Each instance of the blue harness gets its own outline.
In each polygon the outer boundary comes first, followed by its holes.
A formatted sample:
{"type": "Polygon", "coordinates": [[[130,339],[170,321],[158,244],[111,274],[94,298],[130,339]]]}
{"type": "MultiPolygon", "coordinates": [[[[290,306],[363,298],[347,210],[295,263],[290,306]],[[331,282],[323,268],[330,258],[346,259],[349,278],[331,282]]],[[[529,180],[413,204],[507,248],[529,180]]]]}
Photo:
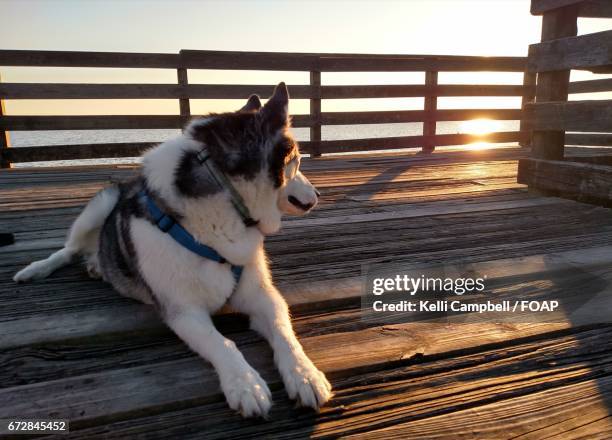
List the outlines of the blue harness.
{"type": "Polygon", "coordinates": [[[139,192],[139,197],[146,205],[149,213],[158,227],[161,231],[168,234],[183,247],[204,258],[223,264],[230,264],[233,277],[238,285],[243,271],[243,266],[232,265],[214,249],[206,245],[199,243],[192,235],[170,216],[164,213],[155,203],[152,198],[148,196],[144,190],[139,192]]]}

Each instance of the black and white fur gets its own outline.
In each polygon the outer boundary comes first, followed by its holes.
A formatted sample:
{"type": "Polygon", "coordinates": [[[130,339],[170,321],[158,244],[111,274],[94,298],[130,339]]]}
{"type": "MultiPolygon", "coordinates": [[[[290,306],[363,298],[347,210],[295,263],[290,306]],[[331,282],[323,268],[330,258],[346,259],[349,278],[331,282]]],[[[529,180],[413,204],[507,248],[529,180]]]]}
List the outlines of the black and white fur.
{"type": "Polygon", "coordinates": [[[85,256],[89,275],[100,276],[122,294],[156,306],[166,323],[195,351],[215,367],[229,406],[247,416],[265,416],[271,407],[271,395],[268,387],[257,372],[249,365],[234,343],[216,330],[210,317],[225,304],[250,316],[251,326],[268,340],[274,351],[274,358],[290,397],[305,405],[316,409],[327,402],[332,395],[330,383],[305,354],[292,329],[287,304],[272,282],[263,246],[264,236],[280,229],[282,214],[304,214],[316,205],[318,192],[299,171],[300,156],[296,143],[289,134],[288,91],[282,82],[263,108],[258,97],[253,95],[244,107],[236,113],[213,114],[189,123],[183,135],[157,146],[144,155],[141,173],[137,178],[103,190],[92,199],[71,227],[65,247],[44,260],[33,263],[15,275],[14,280],[20,282],[44,278],[79,255],[85,256]],[[196,255],[159,230],[138,197],[138,192],[145,189],[159,207],[172,216],[200,242],[213,248],[234,265],[244,265],[244,271],[237,287],[228,264],[220,264],[196,255]],[[229,179],[243,198],[253,218],[259,221],[258,226],[246,227],[232,205],[228,191],[219,187],[195,156],[204,146],[208,149],[215,164],[229,179]]]}

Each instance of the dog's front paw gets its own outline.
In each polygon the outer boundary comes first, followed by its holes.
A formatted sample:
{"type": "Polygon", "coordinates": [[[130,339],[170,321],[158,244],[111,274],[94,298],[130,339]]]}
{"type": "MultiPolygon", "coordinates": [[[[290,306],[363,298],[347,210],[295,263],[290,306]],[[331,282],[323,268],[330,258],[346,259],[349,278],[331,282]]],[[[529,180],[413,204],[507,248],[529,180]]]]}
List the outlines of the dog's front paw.
{"type": "Polygon", "coordinates": [[[279,365],[279,369],[283,378],[288,395],[291,399],[295,399],[303,406],[311,407],[316,410],[330,400],[333,394],[331,386],[323,372],[317,369],[310,359],[305,355],[300,355],[291,360],[283,363],[285,365],[279,365]]]}
{"type": "Polygon", "coordinates": [[[40,279],[44,278],[49,275],[49,271],[46,269],[46,265],[44,261],[39,261],[32,263],[25,268],[21,270],[14,275],[13,280],[18,283],[22,283],[26,282],[40,279]]]}
{"type": "Polygon", "coordinates": [[[266,417],[272,404],[271,393],[267,385],[256,370],[249,367],[239,372],[222,375],[221,385],[229,405],[233,409],[241,413],[242,417],[266,417]]]}

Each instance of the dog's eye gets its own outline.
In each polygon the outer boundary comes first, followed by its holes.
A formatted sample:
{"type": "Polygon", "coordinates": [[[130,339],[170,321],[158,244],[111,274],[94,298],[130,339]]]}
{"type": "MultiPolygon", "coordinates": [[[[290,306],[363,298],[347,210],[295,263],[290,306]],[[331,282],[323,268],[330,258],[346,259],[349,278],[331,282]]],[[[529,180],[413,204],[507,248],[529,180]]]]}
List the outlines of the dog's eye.
{"type": "Polygon", "coordinates": [[[299,157],[294,157],[286,166],[285,170],[285,174],[286,178],[290,180],[294,178],[297,173],[299,166],[299,157]]]}

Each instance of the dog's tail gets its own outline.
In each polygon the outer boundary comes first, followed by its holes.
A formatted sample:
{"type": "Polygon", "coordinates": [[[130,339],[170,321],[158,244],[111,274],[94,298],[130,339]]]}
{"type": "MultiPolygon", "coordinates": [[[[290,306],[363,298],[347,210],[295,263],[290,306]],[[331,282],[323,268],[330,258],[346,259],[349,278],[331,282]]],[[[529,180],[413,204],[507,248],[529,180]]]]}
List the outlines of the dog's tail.
{"type": "Polygon", "coordinates": [[[57,269],[70,263],[75,255],[79,254],[86,255],[93,255],[97,254],[99,234],[104,222],[115,206],[119,198],[119,190],[115,185],[101,191],[92,199],[72,225],[63,248],[52,254],[46,259],[34,262],[17,273],[13,279],[17,282],[24,282],[32,280],[45,278],[57,269]]]}

